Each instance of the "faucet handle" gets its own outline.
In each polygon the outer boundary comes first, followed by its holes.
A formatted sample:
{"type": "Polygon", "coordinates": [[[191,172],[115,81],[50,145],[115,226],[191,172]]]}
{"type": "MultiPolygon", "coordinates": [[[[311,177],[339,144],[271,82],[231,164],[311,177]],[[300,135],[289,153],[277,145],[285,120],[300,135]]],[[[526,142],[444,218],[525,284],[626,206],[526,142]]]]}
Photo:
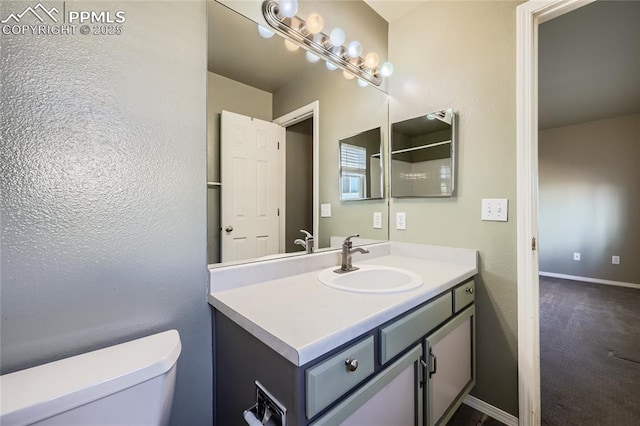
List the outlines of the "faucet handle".
{"type": "Polygon", "coordinates": [[[343,245],[347,245],[347,246],[351,247],[352,244],[351,239],[352,238],[361,236],[359,234],[355,234],[355,235],[348,236],[343,242],[343,245]]]}
{"type": "Polygon", "coordinates": [[[307,231],[303,229],[301,229],[300,232],[305,234],[306,238],[313,238],[313,235],[307,231]]]}

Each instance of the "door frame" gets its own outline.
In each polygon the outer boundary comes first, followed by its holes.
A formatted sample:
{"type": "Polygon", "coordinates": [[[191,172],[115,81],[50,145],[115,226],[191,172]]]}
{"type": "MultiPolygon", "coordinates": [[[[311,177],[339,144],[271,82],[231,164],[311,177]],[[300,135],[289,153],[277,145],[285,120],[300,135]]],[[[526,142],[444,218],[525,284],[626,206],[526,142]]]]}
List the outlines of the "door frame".
{"type": "Polygon", "coordinates": [[[596,0],[531,0],[516,8],[516,93],[517,193],[517,295],[518,317],[518,380],[519,402],[519,424],[524,426],[539,425],[541,420],[540,403],[540,355],[539,332],[539,269],[537,244],[538,234],[538,25],[583,6],[596,0]]]}
{"type": "MultiPolygon", "coordinates": [[[[319,101],[317,100],[273,120],[274,123],[286,128],[312,117],[313,123],[312,138],[313,145],[312,149],[313,155],[313,192],[312,196],[313,202],[313,228],[311,231],[314,237],[314,251],[318,249],[319,239],[318,235],[319,227],[319,118],[319,101]]],[[[284,201],[281,206],[280,222],[281,224],[280,239],[281,247],[286,247],[286,204],[284,201]]],[[[282,193],[286,198],[286,167],[283,167],[282,180],[282,193]]],[[[286,139],[282,144],[284,164],[286,164],[286,139]]]]}

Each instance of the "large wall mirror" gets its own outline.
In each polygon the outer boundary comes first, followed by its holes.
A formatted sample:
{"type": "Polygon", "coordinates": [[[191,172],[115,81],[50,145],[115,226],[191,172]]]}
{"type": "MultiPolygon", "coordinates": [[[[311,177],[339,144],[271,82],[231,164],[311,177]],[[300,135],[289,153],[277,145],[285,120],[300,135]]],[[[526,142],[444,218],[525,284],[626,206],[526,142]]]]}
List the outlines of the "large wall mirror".
{"type": "Polygon", "coordinates": [[[399,122],[393,123],[391,127],[391,197],[452,197],[455,189],[455,177],[456,117],[452,109],[432,112],[424,115],[399,122]]]}
{"type": "MultiPolygon", "coordinates": [[[[208,116],[207,167],[208,263],[251,261],[305,253],[303,229],[314,236],[314,250],[327,249],[342,237],[360,233],[363,242],[388,240],[388,208],[382,187],[371,189],[369,199],[356,203],[340,199],[339,142],[369,129],[377,129],[377,143],[388,149],[388,97],[384,90],[373,86],[361,87],[356,81],[345,79],[341,70],[328,70],[323,61],[309,63],[303,50],[291,51],[285,46],[284,39],[277,34],[270,38],[260,37],[258,25],[262,1],[209,0],[208,5],[208,116]],[[372,219],[375,212],[383,213],[382,228],[373,228],[372,219]],[[328,204],[331,215],[326,215],[328,204]]],[[[313,11],[321,12],[326,26],[341,25],[349,37],[353,30],[365,48],[377,51],[381,58],[387,58],[387,23],[362,1],[299,1],[301,16],[313,11]]]]}

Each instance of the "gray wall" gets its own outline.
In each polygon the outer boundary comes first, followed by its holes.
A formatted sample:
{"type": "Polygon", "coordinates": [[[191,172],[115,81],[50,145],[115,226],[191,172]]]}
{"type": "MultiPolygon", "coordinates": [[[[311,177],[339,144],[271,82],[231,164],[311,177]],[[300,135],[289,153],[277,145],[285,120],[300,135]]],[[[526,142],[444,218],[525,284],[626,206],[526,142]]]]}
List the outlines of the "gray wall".
{"type": "MultiPolygon", "coordinates": [[[[205,133],[206,117],[206,10],[204,2],[68,2],[66,7],[81,10],[125,10],[127,15],[122,36],[79,35],[0,36],[1,198],[1,370],[3,374],[172,328],[179,330],[182,342],[172,420],[173,425],[211,425],[212,419],[211,324],[207,301],[205,189],[206,171],[205,133]]],[[[23,10],[25,3],[1,2],[0,17],[23,10]]]]}
{"type": "MultiPolygon", "coordinates": [[[[220,182],[220,116],[222,109],[267,121],[272,121],[272,94],[213,73],[208,71],[207,76],[207,177],[209,181],[220,182]]],[[[220,247],[220,195],[221,189],[216,187],[207,189],[207,242],[208,264],[219,263],[221,258],[220,247]]]]}
{"type": "Polygon", "coordinates": [[[596,121],[546,130],[539,133],[539,207],[540,271],[640,284],[640,264],[637,260],[640,252],[640,169],[637,164],[640,159],[640,113],[616,118],[596,121]],[[614,266],[611,262],[611,255],[620,255],[620,264],[614,266]],[[581,261],[573,261],[573,252],[581,252],[581,261]]]}
{"type": "Polygon", "coordinates": [[[478,249],[480,257],[476,296],[477,318],[477,384],[472,392],[474,396],[514,415],[518,415],[517,364],[516,245],[516,165],[515,46],[516,2],[494,1],[435,1],[425,3],[389,24],[389,48],[396,72],[390,79],[390,118],[392,123],[452,106],[458,114],[458,137],[456,198],[392,200],[390,215],[395,218],[395,212],[407,212],[407,231],[390,229],[391,240],[478,249]],[[509,222],[484,222],[480,220],[481,198],[509,198],[509,222]]]}

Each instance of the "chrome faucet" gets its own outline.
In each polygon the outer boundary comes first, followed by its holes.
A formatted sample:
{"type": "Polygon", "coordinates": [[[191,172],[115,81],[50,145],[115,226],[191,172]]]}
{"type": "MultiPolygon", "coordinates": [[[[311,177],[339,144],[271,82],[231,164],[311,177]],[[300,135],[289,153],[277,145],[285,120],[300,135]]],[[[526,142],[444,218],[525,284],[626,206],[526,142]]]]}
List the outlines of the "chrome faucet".
{"type": "Polygon", "coordinates": [[[304,240],[300,239],[295,239],[293,243],[301,246],[305,249],[307,254],[309,254],[313,253],[314,242],[314,238],[312,234],[305,230],[301,230],[299,231],[305,234],[305,236],[304,240]]]}
{"type": "Polygon", "coordinates": [[[352,243],[351,238],[358,237],[360,236],[358,234],[347,237],[343,242],[342,247],[342,261],[341,268],[333,272],[340,273],[344,273],[354,271],[360,269],[352,266],[352,254],[357,252],[363,254],[369,253],[368,250],[360,247],[356,248],[352,248],[352,243]]]}

